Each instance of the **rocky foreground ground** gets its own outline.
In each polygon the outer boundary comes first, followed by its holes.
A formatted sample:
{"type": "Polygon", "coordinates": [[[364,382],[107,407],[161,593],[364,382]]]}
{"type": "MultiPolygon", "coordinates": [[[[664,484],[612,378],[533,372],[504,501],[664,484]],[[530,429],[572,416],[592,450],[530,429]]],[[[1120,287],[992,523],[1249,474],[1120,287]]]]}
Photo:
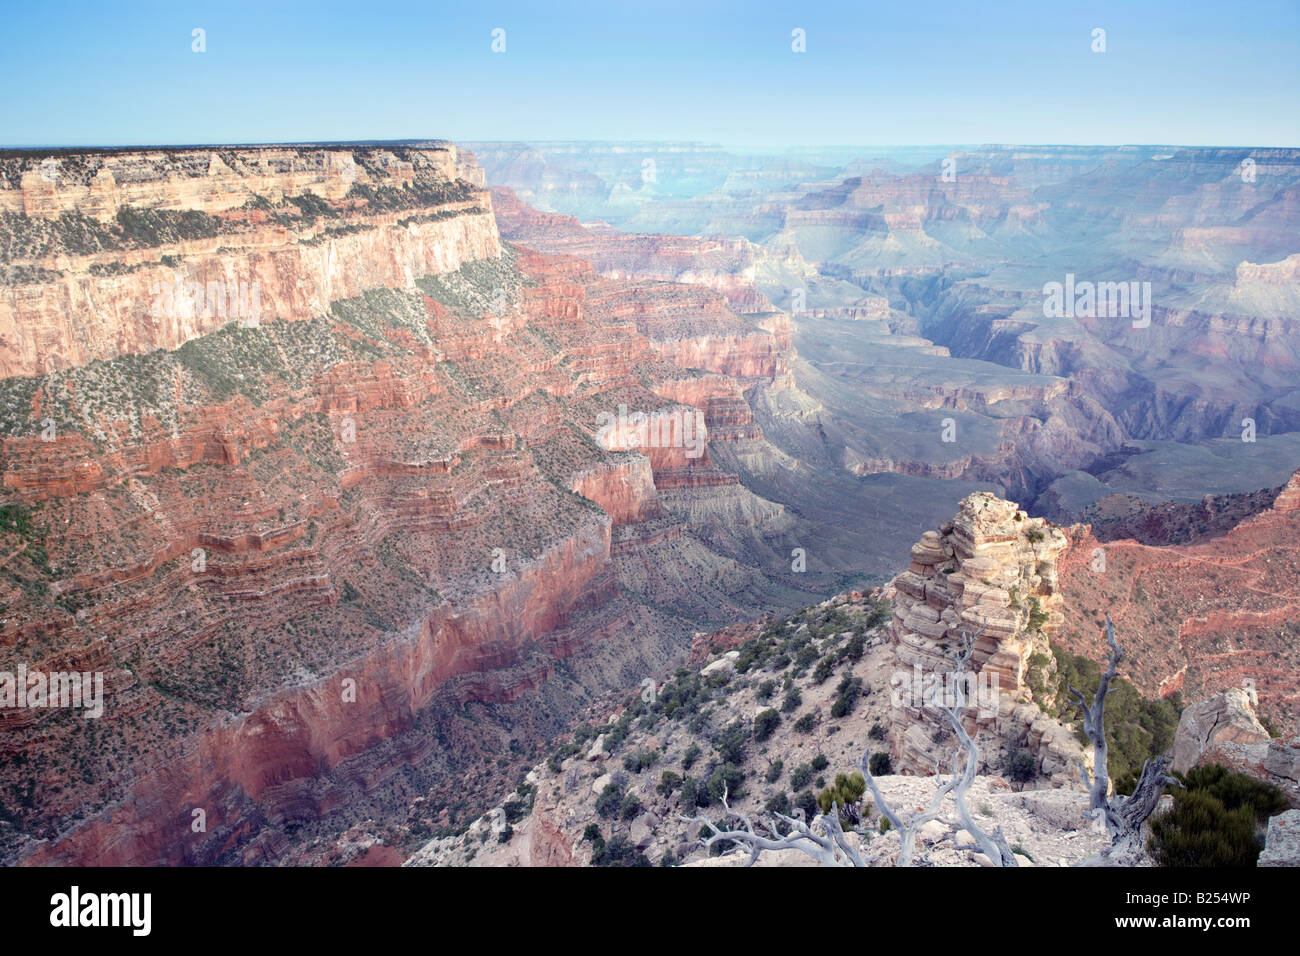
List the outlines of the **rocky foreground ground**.
{"type": "MultiPolygon", "coordinates": [[[[890,722],[895,653],[887,626],[873,622],[874,599],[857,593],[840,596],[766,628],[781,639],[767,666],[743,672],[749,650],[725,650],[696,671],[682,671],[658,693],[676,699],[684,688],[699,688],[699,704],[692,714],[685,705],[667,720],[629,719],[643,701],[633,695],[593,739],[579,732],[584,744],[576,754],[562,744],[552,759],[533,768],[515,791],[461,834],[429,841],[406,865],[588,865],[593,858],[592,824],[607,846],[627,847],[655,865],[741,865],[748,854],[713,854],[699,843],[700,825],[681,818],[702,814],[721,824],[724,816],[720,802],[688,812],[678,778],[696,780],[705,790],[733,753],[728,728],[747,727],[767,709],[781,715],[769,738],[744,743],[744,755],[736,764],[745,781],[730,792],[730,807],[761,825],[783,798],[797,804],[801,790],[814,791],[855,768],[866,747],[880,750],[890,722]],[[857,680],[862,684],[848,714],[837,704],[857,680]],[[601,802],[610,786],[619,794],[615,812],[601,802]]],[[[1002,828],[1022,865],[1054,866],[1075,864],[1101,850],[1107,839],[1084,814],[1088,796],[1079,788],[1024,790],[996,774],[979,775],[967,801],[979,823],[1002,828]]],[[[931,865],[981,865],[982,855],[963,849],[973,841],[961,831],[950,796],[937,818],[920,829],[918,860],[931,865]]],[[[900,848],[897,831],[881,833],[881,813],[867,798],[852,837],[872,865],[892,865],[900,848]]],[[[903,815],[928,804],[937,787],[933,776],[878,775],[884,797],[903,815]]],[[[763,855],[759,865],[813,865],[798,850],[763,855]]]]}

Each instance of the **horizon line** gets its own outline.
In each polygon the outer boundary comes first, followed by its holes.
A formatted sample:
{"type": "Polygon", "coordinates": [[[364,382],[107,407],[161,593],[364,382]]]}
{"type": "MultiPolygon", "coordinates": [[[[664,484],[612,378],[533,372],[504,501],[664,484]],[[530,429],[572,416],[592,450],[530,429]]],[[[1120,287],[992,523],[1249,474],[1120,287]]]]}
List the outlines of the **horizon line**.
{"type": "Polygon", "coordinates": [[[680,139],[488,139],[468,137],[454,139],[438,137],[410,137],[404,138],[238,141],[178,143],[74,143],[58,144],[46,143],[0,144],[0,152],[48,150],[71,151],[183,150],[187,149],[398,146],[477,144],[494,145],[544,146],[566,144],[640,146],[666,145],[708,147],[724,151],[780,149],[790,151],[915,148],[920,149],[1062,148],[1085,149],[1263,149],[1296,150],[1299,146],[1256,144],[1127,143],[1012,142],[926,143],[904,142],[866,144],[841,143],[790,144],[780,145],[727,144],[713,141],[680,139]]]}

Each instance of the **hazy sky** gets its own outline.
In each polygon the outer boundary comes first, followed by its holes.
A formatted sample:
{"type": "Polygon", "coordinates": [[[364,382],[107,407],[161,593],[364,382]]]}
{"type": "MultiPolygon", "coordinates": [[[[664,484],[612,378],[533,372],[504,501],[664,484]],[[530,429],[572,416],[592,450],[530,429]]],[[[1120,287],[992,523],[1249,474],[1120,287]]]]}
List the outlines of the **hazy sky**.
{"type": "Polygon", "coordinates": [[[7,1],[0,19],[0,141],[6,145],[137,144],[444,138],[457,140],[674,139],[779,147],[830,143],[859,145],[1008,142],[1300,146],[1300,0],[1033,2],[791,2],[506,3],[362,2],[83,3],[7,1]],[[206,30],[206,53],[192,53],[192,29],[206,30]],[[806,32],[806,53],[791,51],[793,29],[806,32]],[[1105,29],[1105,53],[1093,53],[1093,28],[1105,29]],[[495,28],[505,30],[505,53],[491,51],[495,28]]]}

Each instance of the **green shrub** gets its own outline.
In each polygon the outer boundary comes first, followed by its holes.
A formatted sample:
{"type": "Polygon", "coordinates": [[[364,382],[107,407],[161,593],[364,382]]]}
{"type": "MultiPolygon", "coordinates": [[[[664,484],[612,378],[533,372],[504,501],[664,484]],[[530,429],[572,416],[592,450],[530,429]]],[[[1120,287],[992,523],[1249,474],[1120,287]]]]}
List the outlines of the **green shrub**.
{"type": "MultiPolygon", "coordinates": [[[[1108,770],[1118,789],[1132,779],[1139,773],[1145,760],[1168,751],[1172,746],[1182,708],[1181,697],[1176,693],[1165,699],[1146,699],[1124,678],[1116,678],[1111,683],[1105,706],[1105,724],[1108,749],[1108,770]]],[[[1100,679],[1100,668],[1097,662],[1053,647],[1057,673],[1056,684],[1059,690],[1055,697],[1044,701],[1044,709],[1063,720],[1075,722],[1077,739],[1087,747],[1092,747],[1082,728],[1081,713],[1064,688],[1072,686],[1080,690],[1090,704],[1100,679]]]]}
{"type": "Polygon", "coordinates": [[[623,820],[631,820],[640,814],[642,808],[639,799],[633,794],[627,794],[624,798],[620,806],[619,811],[620,815],[623,820]]]}
{"type": "Polygon", "coordinates": [[[772,763],[769,767],[765,777],[766,782],[770,783],[774,783],[778,781],[783,773],[784,765],[783,760],[779,759],[772,763]]]}
{"type": "Polygon", "coordinates": [[[655,790],[662,796],[669,796],[682,785],[682,777],[676,773],[671,771],[665,770],[661,775],[660,781],[655,790]]]}
{"type": "Polygon", "coordinates": [[[1171,867],[1254,867],[1263,848],[1263,827],[1269,816],[1287,808],[1288,804],[1283,794],[1276,787],[1243,774],[1233,773],[1219,765],[1193,767],[1186,775],[1174,774],[1185,786],[1167,788],[1174,798],[1174,805],[1170,810],[1151,816],[1148,849],[1159,865],[1171,867]]]}
{"type": "Polygon", "coordinates": [[[724,763],[739,764],[743,763],[747,755],[748,735],[744,721],[736,720],[723,729],[714,742],[714,747],[724,763]]]}
{"type": "Polygon", "coordinates": [[[625,756],[623,762],[624,768],[633,773],[638,773],[652,766],[658,759],[658,753],[652,749],[647,751],[639,751],[625,756]]]}
{"type": "Polygon", "coordinates": [[[639,866],[650,867],[651,863],[644,853],[638,852],[625,835],[619,835],[614,837],[608,844],[603,847],[599,859],[593,854],[593,864],[600,866],[634,867],[639,866]]]}
{"type": "Polygon", "coordinates": [[[570,757],[579,753],[581,748],[575,743],[565,743],[556,748],[550,755],[547,762],[549,768],[551,772],[557,774],[561,772],[561,764],[570,757]]]}
{"type": "Polygon", "coordinates": [[[693,742],[688,747],[683,755],[681,765],[683,769],[689,769],[698,759],[702,753],[701,749],[697,744],[693,742]]]}
{"type": "Polygon", "coordinates": [[[811,783],[815,772],[810,764],[805,763],[800,765],[793,770],[791,776],[791,787],[795,790],[802,790],[808,787],[811,783]]]}
{"type": "Polygon", "coordinates": [[[1036,775],[1038,767],[1037,762],[1033,754],[1026,750],[1021,750],[1012,756],[1004,769],[1004,775],[1011,781],[1022,784],[1032,780],[1036,775]]]}
{"type": "Polygon", "coordinates": [[[834,786],[823,790],[817,796],[818,807],[824,815],[830,813],[832,806],[837,804],[844,819],[857,820],[856,806],[867,789],[865,779],[860,772],[855,771],[851,774],[837,774],[834,786]]]}
{"type": "Polygon", "coordinates": [[[710,775],[705,788],[710,798],[711,803],[721,801],[725,793],[729,801],[743,795],[742,787],[745,777],[743,770],[734,764],[727,763],[717,769],[710,775]]]}
{"type": "Polygon", "coordinates": [[[682,779],[681,792],[679,799],[679,806],[682,811],[689,814],[697,808],[698,802],[698,796],[697,783],[694,778],[687,776],[682,779]]]}
{"type": "Polygon", "coordinates": [[[623,795],[619,787],[611,783],[606,786],[598,797],[595,806],[597,813],[603,818],[610,818],[615,816],[619,810],[623,795]]]}
{"type": "Polygon", "coordinates": [[[782,711],[786,713],[792,713],[802,704],[802,698],[798,688],[792,688],[785,693],[782,705],[782,711]]]}
{"type": "Polygon", "coordinates": [[[1175,806],[1169,811],[1151,816],[1148,848],[1159,864],[1168,867],[1247,867],[1255,865],[1263,844],[1256,835],[1257,827],[1252,810],[1244,807],[1229,812],[1219,800],[1203,792],[1191,792],[1175,799],[1175,806]]]}
{"type": "Polygon", "coordinates": [[[791,805],[787,794],[783,791],[768,799],[765,804],[765,810],[769,813],[778,813],[789,816],[791,805]]]}
{"type": "Polygon", "coordinates": [[[892,615],[892,606],[890,601],[886,599],[880,599],[874,603],[873,608],[864,625],[867,630],[872,629],[881,625],[888,621],[892,615]]]}
{"type": "Polygon", "coordinates": [[[829,760],[825,755],[820,753],[815,756],[811,762],[811,767],[816,773],[826,769],[829,765],[829,760]]]}
{"type": "Polygon", "coordinates": [[[797,719],[793,725],[793,729],[797,732],[806,734],[810,733],[815,729],[816,723],[815,715],[810,711],[797,719]]]}
{"type": "Polygon", "coordinates": [[[773,733],[780,722],[780,717],[777,711],[769,708],[758,713],[754,719],[753,729],[754,739],[760,742],[767,740],[773,733]]]}
{"type": "Polygon", "coordinates": [[[507,821],[510,823],[518,822],[528,815],[529,808],[529,804],[527,801],[513,800],[508,800],[503,805],[507,821]]]}
{"type": "Polygon", "coordinates": [[[863,689],[863,680],[845,673],[837,687],[837,697],[831,707],[831,717],[838,718],[848,715],[852,710],[863,689]]]}
{"type": "Polygon", "coordinates": [[[884,776],[892,774],[892,762],[889,754],[884,752],[878,752],[872,754],[869,761],[868,768],[872,776],[884,776]]]}
{"type": "Polygon", "coordinates": [[[1049,613],[1044,611],[1038,598],[1035,597],[1030,599],[1030,609],[1028,617],[1027,627],[1031,631],[1035,631],[1040,630],[1043,624],[1047,623],[1050,617],[1049,613]]]}

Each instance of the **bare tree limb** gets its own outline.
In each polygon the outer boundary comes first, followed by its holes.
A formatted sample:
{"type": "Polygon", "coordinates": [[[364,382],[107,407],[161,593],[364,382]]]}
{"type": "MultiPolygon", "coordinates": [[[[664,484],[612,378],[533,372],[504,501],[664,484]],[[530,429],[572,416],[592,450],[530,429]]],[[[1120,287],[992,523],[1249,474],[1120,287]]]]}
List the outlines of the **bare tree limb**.
{"type": "Polygon", "coordinates": [[[1116,639],[1113,624],[1107,612],[1105,620],[1106,635],[1110,650],[1108,666],[1102,674],[1091,707],[1085,706],[1085,697],[1073,686],[1069,689],[1083,711],[1083,729],[1093,745],[1094,767],[1091,776],[1081,760],[1078,766],[1090,796],[1090,817],[1105,822],[1111,841],[1110,845],[1100,853],[1084,861],[1080,865],[1131,865],[1140,861],[1143,855],[1141,833],[1143,825],[1157,806],[1166,785],[1180,785],[1178,781],[1165,773],[1171,756],[1167,753],[1145,761],[1139,781],[1130,796],[1111,795],[1108,771],[1108,748],[1104,725],[1105,701],[1123,655],[1116,639]]]}
{"type": "Polygon", "coordinates": [[[967,805],[966,798],[977,774],[980,756],[978,746],[965,729],[962,721],[965,705],[964,675],[976,641],[986,627],[982,626],[972,637],[963,634],[964,652],[958,662],[956,672],[954,705],[950,707],[939,707],[947,716],[960,745],[953,757],[954,777],[958,776],[960,755],[964,749],[966,756],[965,768],[953,790],[955,806],[963,828],[974,837],[983,853],[996,866],[1018,866],[1013,853],[1002,836],[1000,826],[993,838],[976,825],[967,805]]]}
{"type": "Polygon", "coordinates": [[[748,816],[730,808],[725,786],[722,801],[725,813],[724,818],[735,818],[743,825],[743,829],[723,830],[705,815],[692,816],[678,815],[684,822],[702,824],[712,831],[711,835],[699,841],[708,849],[720,841],[734,842],[748,848],[750,856],[745,866],[752,866],[763,851],[796,849],[825,866],[864,866],[862,859],[846,842],[838,824],[838,809],[833,807],[831,816],[835,817],[834,830],[839,832],[837,837],[823,815],[816,816],[811,827],[804,823],[801,809],[799,819],[775,812],[775,818],[786,823],[788,830],[782,835],[775,819],[769,827],[774,837],[765,837],[756,833],[748,816]],[[819,837],[813,828],[820,828],[825,835],[819,837]]]}
{"type": "MultiPolygon", "coordinates": [[[[900,835],[900,850],[896,865],[905,867],[913,864],[917,834],[924,824],[939,817],[944,799],[952,792],[961,826],[975,839],[977,845],[963,848],[982,853],[996,866],[1017,866],[1017,862],[999,826],[991,836],[975,823],[965,800],[978,772],[980,757],[978,746],[965,729],[962,719],[966,705],[964,677],[977,640],[986,628],[985,624],[973,635],[963,634],[964,647],[954,674],[955,699],[952,706],[936,701],[934,688],[920,706],[945,714],[959,742],[952,758],[952,776],[946,780],[937,761],[935,769],[936,789],[926,809],[903,816],[890,806],[870,770],[871,748],[866,749],[858,764],[875,805],[900,835]],[[964,767],[960,756],[965,752],[964,767]]],[[[731,809],[724,789],[724,819],[734,818],[742,824],[741,829],[722,829],[706,816],[679,816],[685,822],[701,824],[712,832],[700,843],[709,848],[721,841],[731,841],[748,848],[750,857],[746,865],[752,865],[765,850],[797,849],[825,866],[866,866],[865,862],[842,829],[839,804],[832,803],[829,813],[816,815],[810,825],[804,822],[802,810],[797,818],[777,813],[767,828],[771,836],[758,834],[747,816],[731,809]]]]}

